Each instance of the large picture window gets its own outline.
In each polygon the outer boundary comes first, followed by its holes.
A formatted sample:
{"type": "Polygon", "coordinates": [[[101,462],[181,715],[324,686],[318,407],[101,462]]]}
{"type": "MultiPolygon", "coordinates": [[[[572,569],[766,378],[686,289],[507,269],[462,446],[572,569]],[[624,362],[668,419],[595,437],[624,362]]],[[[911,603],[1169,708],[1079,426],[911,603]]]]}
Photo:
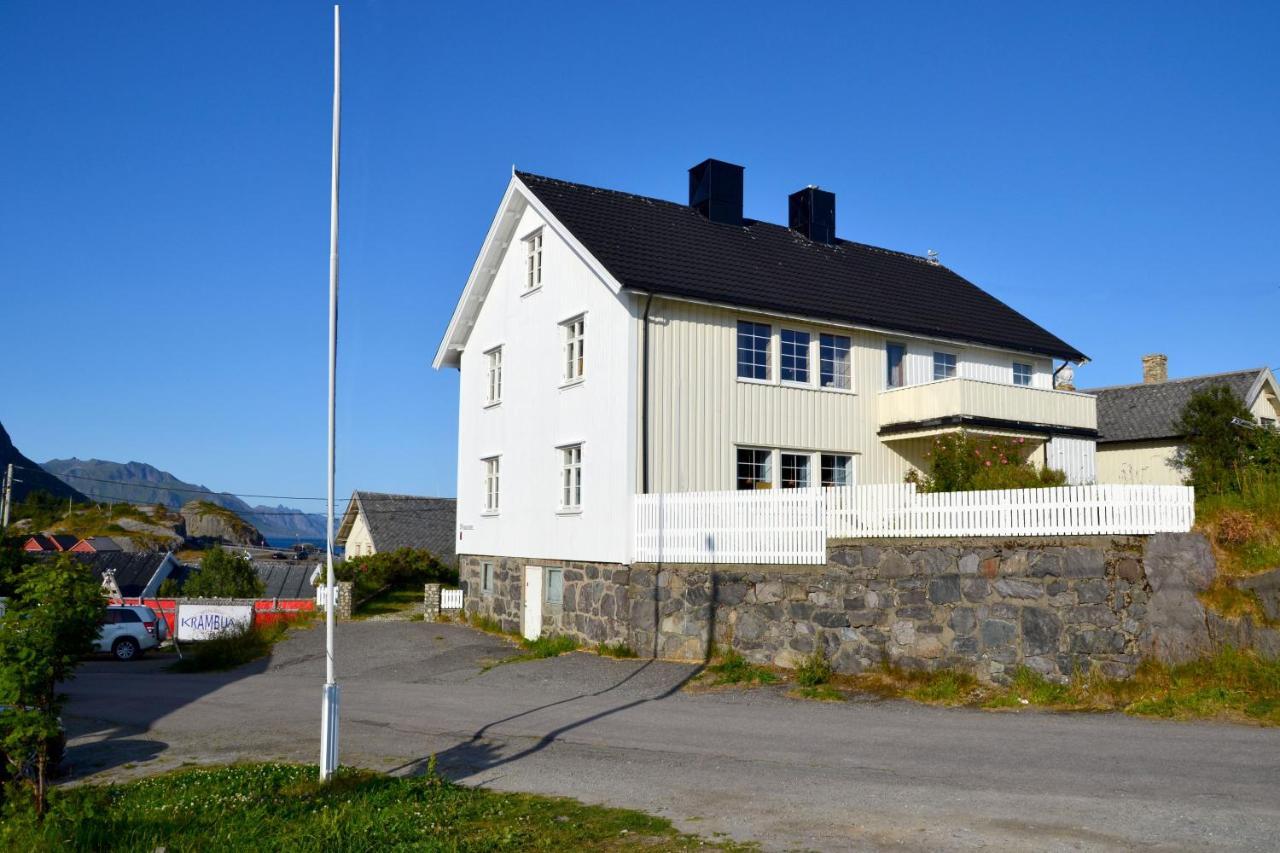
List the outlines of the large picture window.
{"type": "Polygon", "coordinates": [[[852,468],[852,456],[844,454],[821,454],[821,486],[826,487],[839,487],[853,485],[852,468]]]}
{"type": "Polygon", "coordinates": [[[781,452],[780,457],[780,487],[784,489],[807,488],[811,485],[810,474],[810,454],[781,452]]]}
{"type": "Polygon", "coordinates": [[[738,448],[737,453],[737,490],[767,489],[772,487],[772,473],[771,469],[772,451],[766,449],[746,448],[738,448]]]}
{"type": "Polygon", "coordinates": [[[747,321],[739,321],[737,325],[737,351],[738,377],[757,380],[769,380],[769,353],[771,338],[771,327],[767,324],[763,324],[747,321]]]}
{"type": "Polygon", "coordinates": [[[840,335],[822,334],[820,338],[820,386],[824,388],[851,389],[851,341],[849,337],[840,335]]]}
{"type": "Polygon", "coordinates": [[[810,333],[782,328],[780,335],[780,361],[781,381],[808,384],[810,374],[809,363],[810,333]]]}

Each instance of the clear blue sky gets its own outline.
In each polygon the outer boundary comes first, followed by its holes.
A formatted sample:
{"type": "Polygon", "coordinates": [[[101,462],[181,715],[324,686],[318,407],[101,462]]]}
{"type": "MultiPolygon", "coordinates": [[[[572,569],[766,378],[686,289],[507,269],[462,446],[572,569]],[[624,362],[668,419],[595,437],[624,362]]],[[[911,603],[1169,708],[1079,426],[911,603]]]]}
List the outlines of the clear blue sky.
{"type": "MultiPolygon", "coordinates": [[[[457,373],[431,371],[432,356],[512,167],[676,200],[684,198],[687,167],[711,155],[746,165],[746,215],[784,222],[786,193],[812,182],[837,192],[840,236],[907,251],[940,250],[942,261],[1090,354],[1095,362],[1076,373],[1084,386],[1137,380],[1141,353],[1167,351],[1174,376],[1277,363],[1280,298],[1280,7],[1275,4],[847,4],[791,10],[787,4],[536,4],[353,2],[343,6],[345,51],[339,486],[451,495],[454,489],[457,373]]],[[[0,418],[28,456],[142,460],[217,489],[292,495],[323,495],[331,19],[329,3],[7,3],[0,4],[0,377],[0,418]]]]}

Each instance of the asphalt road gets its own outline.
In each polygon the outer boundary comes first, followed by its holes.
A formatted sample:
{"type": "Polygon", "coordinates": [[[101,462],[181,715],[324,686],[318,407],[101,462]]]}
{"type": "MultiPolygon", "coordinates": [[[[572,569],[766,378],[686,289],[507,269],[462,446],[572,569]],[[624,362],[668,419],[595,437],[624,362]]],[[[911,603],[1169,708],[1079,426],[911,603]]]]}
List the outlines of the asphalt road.
{"type": "MultiPolygon", "coordinates": [[[[691,693],[681,689],[695,668],[671,663],[611,660],[584,653],[481,670],[485,662],[513,654],[504,642],[465,628],[417,622],[362,623],[338,625],[342,763],[412,773],[436,753],[439,767],[458,780],[503,789],[562,795],[662,814],[687,831],[758,841],[765,849],[1274,850],[1280,845],[1280,731],[1232,725],[1143,721],[1116,715],[976,712],[873,700],[826,704],[790,700],[774,689],[691,693]]],[[[182,675],[165,672],[162,657],[131,664],[91,661],[67,687],[72,779],[121,779],[183,765],[244,759],[317,760],[323,657],[322,630],[296,632],[266,661],[227,674],[182,675]]]]}

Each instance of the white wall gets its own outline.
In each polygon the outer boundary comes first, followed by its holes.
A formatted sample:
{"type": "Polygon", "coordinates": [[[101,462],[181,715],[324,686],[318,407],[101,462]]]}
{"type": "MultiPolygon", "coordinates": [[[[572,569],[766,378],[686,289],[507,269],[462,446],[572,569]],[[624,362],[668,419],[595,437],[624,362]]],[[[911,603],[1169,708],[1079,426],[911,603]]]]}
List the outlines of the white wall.
{"type": "Polygon", "coordinates": [[[368,526],[363,513],[357,512],[352,528],[344,544],[344,557],[374,554],[374,549],[368,526]]]}
{"type": "Polygon", "coordinates": [[[1096,440],[1089,438],[1055,436],[1045,446],[1045,463],[1047,467],[1065,472],[1069,485],[1089,485],[1099,482],[1096,449],[1096,440]]]}
{"type": "Polygon", "coordinates": [[[525,207],[461,356],[457,493],[460,555],[469,554],[627,563],[630,546],[631,495],[634,491],[634,325],[630,305],[614,293],[532,207],[525,207]],[[560,513],[561,445],[582,442],[583,504],[580,514],[560,513]],[[563,388],[564,321],[585,312],[585,381],[563,388]],[[543,226],[543,285],[531,294],[525,291],[525,235],[543,226]],[[501,456],[501,504],[497,515],[484,514],[484,457],[501,456]],[[500,405],[486,406],[487,370],[485,352],[503,345],[503,395],[500,405]]]}

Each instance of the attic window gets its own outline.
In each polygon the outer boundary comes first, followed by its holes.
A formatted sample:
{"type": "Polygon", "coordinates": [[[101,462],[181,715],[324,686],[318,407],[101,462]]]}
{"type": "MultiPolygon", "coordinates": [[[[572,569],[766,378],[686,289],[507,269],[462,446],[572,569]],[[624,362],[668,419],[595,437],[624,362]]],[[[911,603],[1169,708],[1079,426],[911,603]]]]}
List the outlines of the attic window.
{"type": "Polygon", "coordinates": [[[525,239],[526,247],[526,291],[535,289],[542,285],[542,260],[543,238],[542,230],[538,230],[525,239]]]}

